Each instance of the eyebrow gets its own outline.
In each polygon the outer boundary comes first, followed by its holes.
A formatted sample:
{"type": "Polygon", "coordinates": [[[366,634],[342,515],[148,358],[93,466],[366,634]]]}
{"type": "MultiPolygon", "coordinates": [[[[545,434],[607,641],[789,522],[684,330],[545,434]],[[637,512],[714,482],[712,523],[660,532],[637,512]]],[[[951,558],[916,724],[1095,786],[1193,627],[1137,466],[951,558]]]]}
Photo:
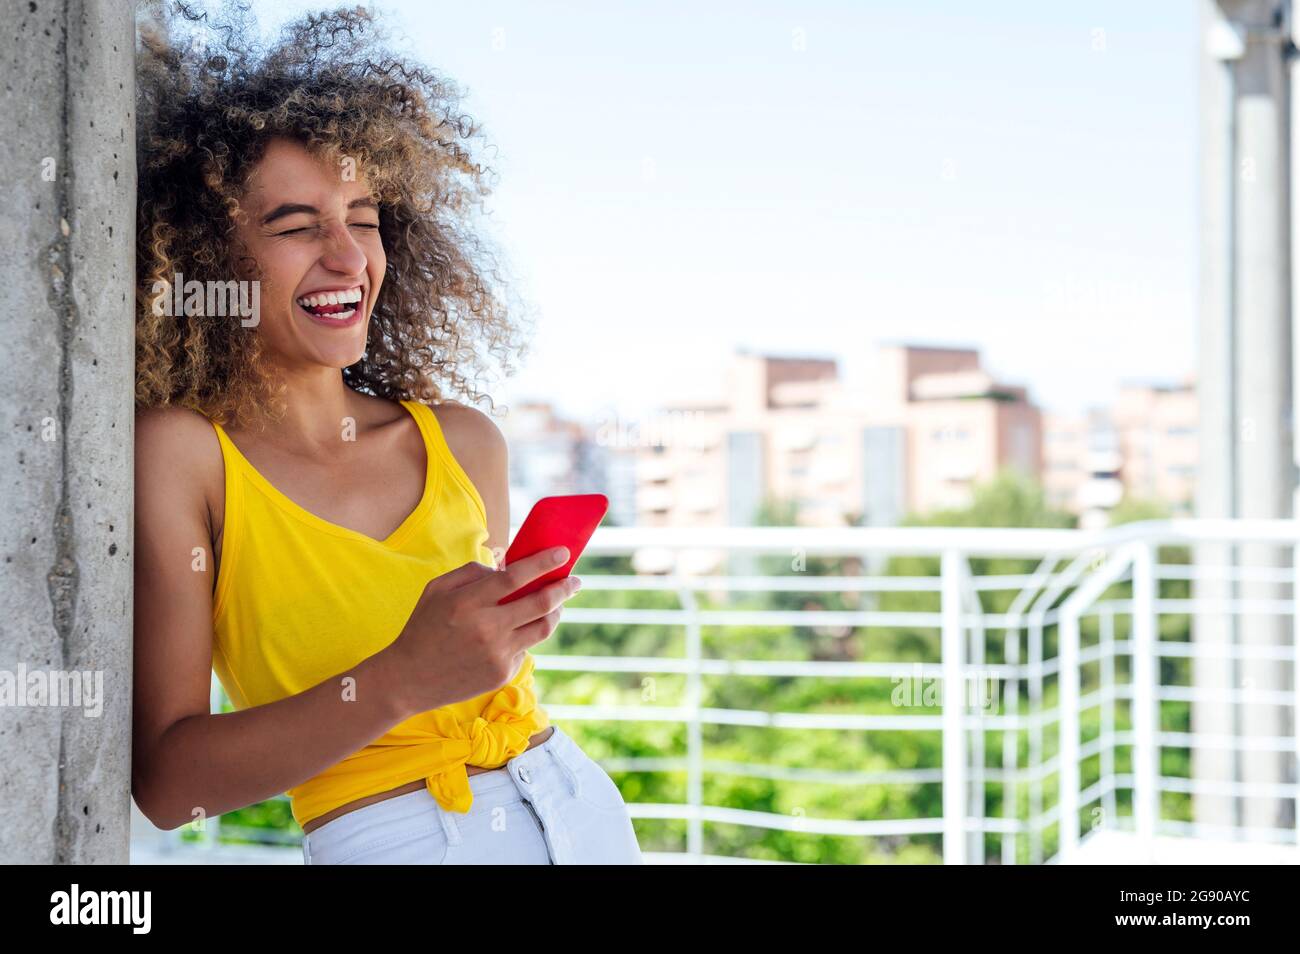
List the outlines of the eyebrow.
{"type": "MultiPolygon", "coordinates": [[[[278,219],[292,214],[303,213],[319,215],[321,210],[313,206],[297,203],[283,203],[275,208],[261,219],[261,225],[265,226],[278,219]]],[[[353,200],[348,206],[349,210],[362,207],[366,208],[379,209],[376,201],[370,197],[364,197],[353,200]]]]}

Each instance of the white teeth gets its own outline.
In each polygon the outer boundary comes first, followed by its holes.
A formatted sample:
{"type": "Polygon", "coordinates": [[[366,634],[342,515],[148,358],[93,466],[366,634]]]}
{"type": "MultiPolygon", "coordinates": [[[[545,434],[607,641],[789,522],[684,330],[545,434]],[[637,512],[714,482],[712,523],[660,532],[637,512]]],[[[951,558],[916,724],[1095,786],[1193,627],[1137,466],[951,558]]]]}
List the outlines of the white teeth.
{"type": "Polygon", "coordinates": [[[331,321],[345,321],[352,317],[356,312],[357,308],[351,308],[344,311],[317,316],[320,320],[331,321]]]}
{"type": "Polygon", "coordinates": [[[364,296],[359,286],[352,289],[336,292],[327,292],[301,297],[296,301],[304,307],[315,307],[327,304],[343,304],[359,302],[364,296]]]}

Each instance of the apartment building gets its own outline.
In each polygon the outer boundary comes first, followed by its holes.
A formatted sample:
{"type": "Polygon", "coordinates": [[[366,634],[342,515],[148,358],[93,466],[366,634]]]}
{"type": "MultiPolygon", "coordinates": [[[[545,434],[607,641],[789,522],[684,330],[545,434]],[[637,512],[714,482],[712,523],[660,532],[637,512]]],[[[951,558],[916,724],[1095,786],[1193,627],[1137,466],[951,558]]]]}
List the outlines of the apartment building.
{"type": "Polygon", "coordinates": [[[1047,502],[1051,507],[1079,515],[1081,528],[1091,529],[1107,525],[1109,511],[1123,499],[1125,491],[1121,478],[1122,458],[1119,439],[1112,418],[1105,409],[1096,408],[1082,413],[1045,413],[1044,418],[1044,466],[1042,480],[1047,502]]]}
{"type": "Polygon", "coordinates": [[[835,359],[765,355],[739,350],[725,373],[723,396],[713,401],[669,404],[661,414],[676,425],[659,428],[675,438],[641,447],[638,464],[637,523],[652,526],[750,525],[766,499],[794,502],[798,521],[806,525],[893,525],[908,512],[962,506],[970,501],[972,486],[1007,466],[1038,474],[1042,450],[1040,416],[1023,389],[1000,384],[981,368],[977,350],[957,348],[932,348],[902,343],[886,345],[877,350],[875,367],[865,381],[851,385],[841,378],[835,359]]]}
{"type": "Polygon", "coordinates": [[[1044,485],[1050,503],[1079,515],[1083,526],[1105,525],[1109,511],[1125,497],[1155,500],[1165,503],[1176,516],[1192,514],[1198,449],[1198,401],[1193,381],[1189,379],[1173,384],[1124,383],[1113,406],[1093,408],[1084,414],[1046,414],[1045,419],[1044,485]]]}
{"type": "Polygon", "coordinates": [[[910,379],[905,414],[907,424],[909,508],[919,512],[965,507],[970,502],[974,485],[993,479],[1000,469],[1013,469],[1035,478],[1040,475],[1042,455],[1041,411],[1030,403],[1025,388],[1002,385],[977,366],[978,356],[971,353],[976,366],[918,373],[910,379]]]}
{"type": "Polygon", "coordinates": [[[1135,497],[1160,500],[1169,504],[1175,514],[1189,516],[1193,513],[1198,449],[1199,408],[1194,382],[1188,379],[1172,385],[1127,385],[1121,388],[1113,413],[1123,464],[1122,477],[1126,490],[1135,497]]]}
{"type": "MultiPolygon", "coordinates": [[[[1112,508],[1127,496],[1162,499],[1177,513],[1191,512],[1196,461],[1197,404],[1193,383],[1163,384],[1126,383],[1114,405],[1077,414],[1041,412],[1023,387],[1000,383],[982,366],[977,349],[921,346],[903,342],[877,347],[869,374],[853,384],[843,379],[835,359],[736,352],[720,378],[721,395],[705,400],[670,402],[644,420],[609,414],[595,422],[566,422],[547,404],[527,401],[513,406],[503,426],[511,445],[511,508],[517,522],[537,498],[550,494],[600,491],[611,497],[610,523],[625,526],[741,526],[755,523],[766,500],[791,502],[802,525],[894,525],[906,514],[967,506],[974,486],[1010,467],[1041,478],[1049,505],[1078,514],[1082,526],[1104,526],[1112,508]]],[[[644,569],[709,567],[710,555],[644,557],[644,569]]]]}
{"type": "Polygon", "coordinates": [[[522,401],[508,405],[508,412],[497,422],[509,445],[509,488],[511,523],[519,525],[537,500],[550,495],[601,492],[610,497],[610,523],[630,526],[636,518],[632,503],[635,491],[635,459],[631,453],[607,455],[585,423],[562,418],[549,402],[522,401]]]}

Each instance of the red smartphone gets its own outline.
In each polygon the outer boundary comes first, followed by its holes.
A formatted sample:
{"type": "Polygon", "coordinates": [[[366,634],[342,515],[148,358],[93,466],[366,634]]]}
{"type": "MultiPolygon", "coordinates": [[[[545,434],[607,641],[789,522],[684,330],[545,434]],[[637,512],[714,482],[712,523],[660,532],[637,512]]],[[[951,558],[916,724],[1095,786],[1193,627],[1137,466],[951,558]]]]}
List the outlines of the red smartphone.
{"type": "Polygon", "coordinates": [[[585,494],[547,496],[538,500],[519,529],[507,551],[504,562],[505,566],[549,548],[564,546],[569,550],[569,560],[564,564],[531,581],[498,602],[500,606],[536,591],[557,580],[567,577],[595,530],[608,510],[608,498],[601,493],[585,494]]]}

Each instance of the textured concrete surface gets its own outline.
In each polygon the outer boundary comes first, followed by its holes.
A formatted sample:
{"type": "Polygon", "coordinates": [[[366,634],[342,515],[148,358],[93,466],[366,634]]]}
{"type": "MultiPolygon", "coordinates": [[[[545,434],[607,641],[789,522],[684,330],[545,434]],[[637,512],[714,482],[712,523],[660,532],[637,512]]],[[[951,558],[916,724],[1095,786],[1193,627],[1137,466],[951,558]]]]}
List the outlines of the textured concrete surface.
{"type": "Polygon", "coordinates": [[[21,670],[102,673],[102,711],[95,717],[83,706],[37,704],[0,706],[0,863],[125,863],[129,859],[132,569],[133,306],[135,178],[132,4],[114,0],[21,0],[5,5],[2,110],[12,133],[0,142],[6,196],[0,204],[0,230],[6,246],[0,256],[6,305],[0,315],[9,378],[0,414],[0,678],[21,670]]]}

